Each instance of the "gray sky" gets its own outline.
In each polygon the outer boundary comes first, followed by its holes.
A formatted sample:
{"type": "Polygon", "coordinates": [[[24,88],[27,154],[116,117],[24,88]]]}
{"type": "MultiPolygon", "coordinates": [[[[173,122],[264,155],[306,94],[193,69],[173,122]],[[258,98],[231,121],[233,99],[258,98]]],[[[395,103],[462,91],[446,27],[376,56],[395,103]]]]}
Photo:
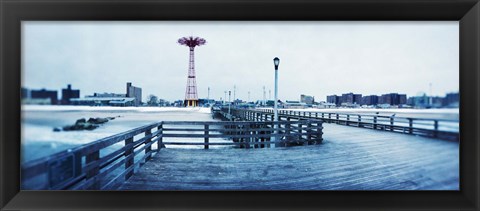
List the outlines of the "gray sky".
{"type": "Polygon", "coordinates": [[[429,93],[429,83],[432,83],[432,94],[443,96],[448,92],[457,92],[459,88],[459,26],[457,21],[439,22],[240,22],[183,22],[178,21],[164,22],[62,22],[24,21],[22,25],[22,67],[23,79],[22,86],[31,89],[45,88],[59,90],[69,84],[81,91],[81,96],[90,95],[96,92],[124,93],[126,81],[142,88],[144,101],[150,93],[168,100],[184,99],[188,68],[188,47],[177,44],[179,37],[194,35],[208,40],[206,45],[195,48],[195,65],[199,98],[207,98],[207,87],[211,88],[210,96],[216,99],[223,98],[225,90],[231,90],[233,100],[233,85],[237,86],[237,97],[246,100],[250,90],[251,100],[263,99],[262,87],[266,85],[267,99],[270,91],[273,99],[274,75],[273,57],[280,57],[279,76],[279,98],[283,100],[298,100],[301,94],[313,95],[317,101],[324,101],[327,95],[351,92],[367,95],[395,92],[404,93],[410,96],[424,92],[429,93]]]}

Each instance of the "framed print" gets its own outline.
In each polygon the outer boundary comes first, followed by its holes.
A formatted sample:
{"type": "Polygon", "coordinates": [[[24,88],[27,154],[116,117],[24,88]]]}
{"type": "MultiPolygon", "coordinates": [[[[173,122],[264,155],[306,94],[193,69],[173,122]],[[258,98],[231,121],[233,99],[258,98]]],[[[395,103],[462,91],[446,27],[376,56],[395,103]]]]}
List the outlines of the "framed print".
{"type": "Polygon", "coordinates": [[[2,208],[6,210],[39,209],[133,209],[420,209],[478,210],[478,116],[479,6],[477,1],[445,1],[342,2],[315,1],[235,2],[188,1],[182,2],[154,1],[74,1],[2,2],[1,136],[2,164],[2,208]]]}

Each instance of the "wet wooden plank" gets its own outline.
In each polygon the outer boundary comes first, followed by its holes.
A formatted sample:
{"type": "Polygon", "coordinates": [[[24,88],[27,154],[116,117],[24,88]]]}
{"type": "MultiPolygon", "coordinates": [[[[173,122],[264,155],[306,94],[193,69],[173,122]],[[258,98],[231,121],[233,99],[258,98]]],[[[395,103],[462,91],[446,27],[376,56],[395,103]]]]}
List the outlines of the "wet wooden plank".
{"type": "Polygon", "coordinates": [[[163,149],[148,162],[124,184],[119,189],[124,190],[459,190],[459,142],[448,141],[410,135],[329,124],[324,124],[324,142],[319,145],[292,147],[287,148],[239,149],[230,148],[205,150],[201,149],[163,149]]]}

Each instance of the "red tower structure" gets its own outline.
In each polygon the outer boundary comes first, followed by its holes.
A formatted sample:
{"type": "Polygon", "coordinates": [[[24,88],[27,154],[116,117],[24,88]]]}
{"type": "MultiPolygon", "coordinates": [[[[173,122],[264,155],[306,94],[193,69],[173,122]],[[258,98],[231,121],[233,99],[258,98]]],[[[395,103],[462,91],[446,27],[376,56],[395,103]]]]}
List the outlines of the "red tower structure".
{"type": "Polygon", "coordinates": [[[196,81],[195,71],[194,64],[194,48],[197,46],[203,45],[207,42],[204,38],[189,36],[191,37],[183,37],[178,40],[178,43],[182,45],[188,46],[190,50],[189,65],[188,75],[185,96],[184,105],[187,106],[194,106],[194,107],[198,105],[198,99],[196,81]]]}

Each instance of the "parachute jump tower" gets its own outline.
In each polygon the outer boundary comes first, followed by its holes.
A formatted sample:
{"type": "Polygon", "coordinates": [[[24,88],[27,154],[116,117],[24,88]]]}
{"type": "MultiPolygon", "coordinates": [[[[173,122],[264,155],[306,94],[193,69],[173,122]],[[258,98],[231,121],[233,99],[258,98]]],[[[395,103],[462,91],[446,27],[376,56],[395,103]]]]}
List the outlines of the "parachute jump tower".
{"type": "Polygon", "coordinates": [[[203,45],[207,42],[204,38],[189,36],[191,37],[183,37],[178,40],[179,45],[184,45],[189,47],[190,51],[189,63],[189,67],[187,83],[185,95],[184,105],[187,106],[194,106],[192,107],[198,106],[198,99],[196,81],[195,71],[194,64],[194,48],[197,46],[203,45]]]}

